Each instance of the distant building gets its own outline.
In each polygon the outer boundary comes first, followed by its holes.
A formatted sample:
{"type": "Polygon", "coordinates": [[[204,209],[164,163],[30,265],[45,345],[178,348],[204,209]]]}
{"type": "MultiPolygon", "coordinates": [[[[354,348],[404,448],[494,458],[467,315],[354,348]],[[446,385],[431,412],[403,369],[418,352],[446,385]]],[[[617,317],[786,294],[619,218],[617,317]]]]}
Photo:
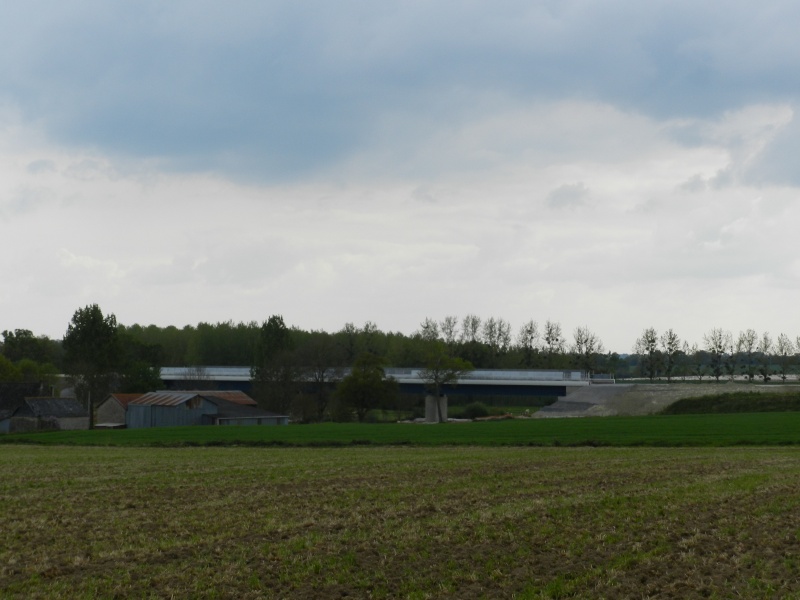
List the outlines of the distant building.
{"type": "Polygon", "coordinates": [[[127,404],[126,423],[128,428],[163,427],[193,425],[287,425],[290,417],[262,410],[254,406],[255,402],[244,394],[231,396],[233,400],[220,397],[228,394],[217,392],[210,393],[159,391],[145,394],[127,404]]]}
{"type": "Polygon", "coordinates": [[[133,400],[137,399],[143,395],[142,393],[125,394],[121,393],[112,393],[95,408],[95,426],[100,428],[109,427],[120,427],[125,425],[128,404],[133,400]]]}
{"type": "Polygon", "coordinates": [[[243,391],[237,390],[186,390],[203,396],[209,396],[222,399],[230,402],[236,404],[248,406],[257,406],[257,402],[243,391]]]}
{"type": "Polygon", "coordinates": [[[89,429],[89,415],[84,406],[74,398],[47,398],[25,398],[16,408],[0,410],[0,432],[5,433],[40,431],[89,429]]]}
{"type": "MultiPolygon", "coordinates": [[[[96,409],[96,427],[103,428],[116,428],[126,426],[128,407],[130,403],[146,395],[142,393],[130,394],[113,393],[109,395],[96,409]]],[[[224,400],[234,405],[257,407],[257,402],[243,392],[236,390],[227,391],[213,390],[193,390],[178,393],[196,395],[206,397],[212,397],[224,400]]],[[[153,392],[150,398],[160,398],[164,395],[177,393],[169,391],[153,392]]]]}

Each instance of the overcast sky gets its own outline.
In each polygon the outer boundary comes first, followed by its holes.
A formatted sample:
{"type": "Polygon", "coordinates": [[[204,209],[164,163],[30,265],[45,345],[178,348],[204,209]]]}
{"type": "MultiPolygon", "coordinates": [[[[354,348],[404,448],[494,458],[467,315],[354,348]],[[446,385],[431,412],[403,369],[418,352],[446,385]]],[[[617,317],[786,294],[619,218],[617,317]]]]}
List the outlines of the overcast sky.
{"type": "Polygon", "coordinates": [[[713,327],[800,335],[800,37],[800,6],[797,2],[585,0],[412,1],[92,1],[34,0],[3,7],[0,31],[0,330],[22,328],[60,339],[75,309],[95,302],[125,324],[190,325],[201,322],[266,320],[272,313],[303,329],[339,330],[346,322],[374,321],[382,330],[413,332],[425,317],[502,316],[517,330],[528,319],[560,321],[566,333],[587,324],[611,350],[628,353],[645,327],[670,328],[692,343],[713,327]]]}

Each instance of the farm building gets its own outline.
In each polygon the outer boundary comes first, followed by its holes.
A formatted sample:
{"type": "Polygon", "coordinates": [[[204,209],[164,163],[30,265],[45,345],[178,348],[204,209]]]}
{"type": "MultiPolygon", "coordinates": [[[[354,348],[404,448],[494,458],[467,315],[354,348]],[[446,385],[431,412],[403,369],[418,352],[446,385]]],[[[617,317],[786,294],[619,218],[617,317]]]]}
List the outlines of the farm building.
{"type": "Polygon", "coordinates": [[[243,391],[237,390],[188,390],[190,392],[204,396],[211,396],[222,399],[235,404],[250,406],[257,406],[257,402],[243,391]]]}
{"type": "Polygon", "coordinates": [[[126,421],[126,415],[128,403],[142,396],[142,393],[129,394],[115,393],[110,395],[97,406],[95,410],[95,421],[98,427],[110,427],[124,425],[126,421]]]}
{"type": "Polygon", "coordinates": [[[26,398],[16,408],[0,411],[0,432],[5,433],[46,430],[65,430],[88,429],[89,425],[89,418],[87,410],[80,402],[73,398],[26,398]]]}
{"type": "Polygon", "coordinates": [[[240,402],[230,400],[211,394],[192,392],[151,392],[129,402],[126,417],[126,424],[128,428],[194,425],[288,425],[288,416],[267,412],[249,404],[240,403],[244,398],[236,397],[240,402]]]}
{"type": "MultiPolygon", "coordinates": [[[[112,393],[96,407],[96,427],[112,427],[125,426],[129,402],[143,397],[143,393],[130,394],[112,393]]],[[[181,393],[188,393],[206,397],[211,396],[225,400],[236,405],[257,407],[257,402],[243,392],[238,390],[228,391],[194,390],[181,393]]],[[[168,394],[173,392],[155,392],[161,394],[168,394]]]]}

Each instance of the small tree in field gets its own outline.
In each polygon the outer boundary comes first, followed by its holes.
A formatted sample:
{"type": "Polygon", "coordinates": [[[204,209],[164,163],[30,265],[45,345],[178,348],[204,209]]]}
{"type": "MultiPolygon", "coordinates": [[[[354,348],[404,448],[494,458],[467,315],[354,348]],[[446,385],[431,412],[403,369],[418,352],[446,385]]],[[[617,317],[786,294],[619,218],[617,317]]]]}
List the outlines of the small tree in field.
{"type": "MultiPolygon", "coordinates": [[[[460,358],[452,357],[447,354],[443,344],[438,344],[431,349],[428,355],[425,368],[420,372],[419,376],[433,396],[438,399],[442,392],[443,387],[456,384],[459,378],[473,370],[472,364],[460,358]]],[[[440,423],[444,422],[441,407],[437,400],[438,419],[440,423]]]]}

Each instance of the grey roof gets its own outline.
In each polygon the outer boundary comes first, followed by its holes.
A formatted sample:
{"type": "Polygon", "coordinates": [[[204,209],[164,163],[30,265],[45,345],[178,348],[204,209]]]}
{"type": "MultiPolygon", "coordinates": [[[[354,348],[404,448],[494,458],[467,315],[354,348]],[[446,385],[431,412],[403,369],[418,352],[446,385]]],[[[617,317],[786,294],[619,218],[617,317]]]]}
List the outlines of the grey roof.
{"type": "Polygon", "coordinates": [[[88,417],[88,413],[84,406],[77,400],[73,398],[51,398],[26,398],[25,402],[35,416],[40,417],[71,418],[69,417],[88,417]]]}

